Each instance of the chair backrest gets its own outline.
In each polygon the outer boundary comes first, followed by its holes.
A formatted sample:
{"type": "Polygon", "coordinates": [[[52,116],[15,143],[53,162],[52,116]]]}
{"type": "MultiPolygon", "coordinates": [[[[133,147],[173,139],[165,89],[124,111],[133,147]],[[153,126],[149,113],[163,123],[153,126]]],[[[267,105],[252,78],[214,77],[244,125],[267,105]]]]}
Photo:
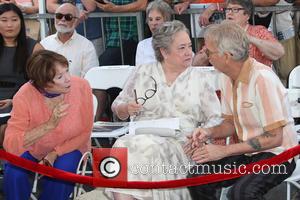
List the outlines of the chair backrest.
{"type": "Polygon", "coordinates": [[[289,77],[288,88],[299,88],[300,90],[300,65],[299,65],[295,67],[290,73],[289,77]]]}
{"type": "Polygon", "coordinates": [[[95,117],[97,109],[98,103],[98,101],[95,95],[94,94],[92,95],[93,99],[93,113],[94,115],[93,116],[95,117]]]}
{"type": "Polygon", "coordinates": [[[91,88],[95,89],[99,89],[106,90],[110,88],[116,87],[122,89],[126,81],[132,72],[134,68],[134,66],[122,65],[118,65],[116,66],[100,66],[91,68],[87,73],[86,73],[84,78],[90,83],[91,88]]]}

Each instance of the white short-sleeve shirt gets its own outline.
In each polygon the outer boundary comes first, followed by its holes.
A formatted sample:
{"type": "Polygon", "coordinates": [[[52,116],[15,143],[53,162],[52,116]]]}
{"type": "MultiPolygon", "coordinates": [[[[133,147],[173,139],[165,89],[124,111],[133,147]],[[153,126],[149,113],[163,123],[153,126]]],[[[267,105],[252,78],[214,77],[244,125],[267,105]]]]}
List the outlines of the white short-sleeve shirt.
{"type": "Polygon", "coordinates": [[[67,42],[63,43],[59,40],[57,33],[49,36],[44,39],[40,42],[45,49],[53,51],[62,55],[66,57],[69,63],[69,69],[71,74],[76,76],[83,77],[86,72],[93,67],[99,66],[99,62],[97,56],[95,48],[91,41],[80,35],[75,31],[72,36],[67,42]]]}

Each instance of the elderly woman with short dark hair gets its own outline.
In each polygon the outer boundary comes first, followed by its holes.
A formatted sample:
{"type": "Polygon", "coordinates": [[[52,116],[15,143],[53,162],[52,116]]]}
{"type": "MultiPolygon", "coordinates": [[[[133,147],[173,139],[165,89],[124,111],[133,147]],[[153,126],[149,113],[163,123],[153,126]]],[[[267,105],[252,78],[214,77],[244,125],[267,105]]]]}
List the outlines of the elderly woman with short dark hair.
{"type": "MultiPolygon", "coordinates": [[[[77,77],[70,76],[68,69],[68,61],[61,55],[47,50],[43,50],[34,54],[28,61],[26,70],[30,81],[23,85],[13,98],[13,108],[11,112],[11,118],[8,122],[4,140],[4,147],[6,151],[34,162],[42,162],[46,165],[69,172],[75,173],[78,164],[82,154],[88,150],[90,146],[90,137],[93,121],[92,94],[91,89],[87,81],[77,77]]],[[[4,182],[4,190],[6,199],[12,200],[23,199],[29,199],[31,192],[32,185],[29,184],[28,178],[31,173],[8,162],[5,167],[4,182]]],[[[39,199],[48,199],[67,200],[73,189],[74,184],[54,179],[47,177],[43,177],[43,191],[39,199]]]]}
{"type": "MultiPolygon", "coordinates": [[[[206,74],[191,66],[192,58],[192,49],[188,31],[184,24],[176,20],[171,22],[166,22],[159,27],[154,33],[152,42],[157,62],[149,64],[140,65],[127,83],[122,91],[113,103],[112,110],[119,118],[124,119],[130,118],[135,121],[165,118],[179,118],[179,128],[173,136],[169,135],[164,135],[160,130],[150,129],[149,134],[127,135],[120,138],[116,141],[114,147],[128,147],[128,181],[153,181],[179,179],[186,177],[186,171],[180,171],[167,173],[154,171],[150,171],[146,174],[129,171],[138,167],[150,167],[154,165],[160,169],[165,167],[171,170],[175,166],[185,169],[189,164],[189,159],[183,151],[183,147],[186,140],[186,136],[190,133],[198,126],[209,127],[219,123],[220,111],[219,102],[215,92],[209,83],[209,78],[206,74]]],[[[183,199],[188,200],[190,196],[186,188],[166,190],[135,190],[107,189],[107,192],[112,192],[115,199],[166,199],[179,200],[183,199]]]]}

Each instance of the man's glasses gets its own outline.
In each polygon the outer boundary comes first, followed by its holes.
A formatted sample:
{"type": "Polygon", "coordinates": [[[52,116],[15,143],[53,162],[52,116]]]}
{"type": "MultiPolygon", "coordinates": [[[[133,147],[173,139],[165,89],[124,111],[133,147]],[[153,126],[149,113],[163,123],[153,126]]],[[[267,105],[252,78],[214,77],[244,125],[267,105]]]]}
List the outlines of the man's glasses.
{"type": "Polygon", "coordinates": [[[55,13],[55,18],[59,20],[60,20],[64,17],[66,21],[70,21],[74,18],[78,18],[76,17],[71,14],[65,14],[59,13],[55,13]]]}
{"type": "Polygon", "coordinates": [[[210,51],[210,50],[206,48],[205,51],[205,52],[207,56],[208,57],[209,57],[213,54],[218,53],[218,51],[210,51]]]}
{"type": "Polygon", "coordinates": [[[147,100],[153,97],[157,91],[157,83],[155,79],[151,76],[150,77],[154,82],[154,89],[147,89],[144,94],[144,97],[141,97],[137,98],[136,93],[135,89],[134,91],[135,93],[136,103],[143,105],[145,104],[147,100]]]}
{"type": "Polygon", "coordinates": [[[231,13],[229,12],[233,13],[237,13],[241,10],[246,10],[243,8],[224,8],[225,13],[231,13]]]}

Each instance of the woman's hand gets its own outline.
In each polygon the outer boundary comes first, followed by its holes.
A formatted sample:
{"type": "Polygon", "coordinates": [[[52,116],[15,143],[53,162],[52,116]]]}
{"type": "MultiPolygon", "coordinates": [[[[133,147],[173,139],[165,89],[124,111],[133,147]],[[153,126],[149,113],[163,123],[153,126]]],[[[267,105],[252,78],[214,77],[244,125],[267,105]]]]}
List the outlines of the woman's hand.
{"type": "Polygon", "coordinates": [[[205,9],[203,13],[199,16],[198,22],[201,28],[201,26],[206,26],[210,24],[209,18],[211,17],[214,12],[214,9],[210,7],[206,8],[208,9],[205,9]]]}
{"type": "Polygon", "coordinates": [[[42,160],[44,165],[52,167],[54,163],[58,156],[56,152],[55,151],[51,151],[53,152],[50,152],[47,156],[42,159],[44,160],[42,160]]]}
{"type": "Polygon", "coordinates": [[[79,17],[76,23],[77,23],[76,26],[83,22],[84,21],[88,19],[88,16],[89,12],[85,10],[81,10],[79,16],[79,17]]]}
{"type": "Polygon", "coordinates": [[[10,99],[6,99],[4,100],[0,100],[0,109],[3,109],[9,107],[11,104],[12,106],[12,100],[10,99]]]}
{"type": "Polygon", "coordinates": [[[190,2],[189,1],[185,2],[179,3],[174,6],[174,11],[178,14],[180,15],[181,14],[186,10],[187,10],[188,6],[189,8],[190,2]]]}
{"type": "Polygon", "coordinates": [[[5,3],[11,3],[16,4],[15,0],[0,0],[0,4],[5,3]]]}
{"type": "Polygon", "coordinates": [[[62,118],[68,114],[67,110],[69,106],[69,104],[67,104],[62,101],[63,102],[58,103],[58,105],[54,107],[53,112],[52,110],[52,114],[48,122],[48,125],[51,127],[55,128],[58,124],[62,118]]]}
{"type": "Polygon", "coordinates": [[[105,3],[100,3],[96,1],[95,2],[97,6],[105,12],[113,12],[115,10],[116,6],[116,5],[109,1],[105,0],[102,1],[105,3]]]}
{"type": "Polygon", "coordinates": [[[135,103],[137,102],[131,102],[127,104],[127,111],[130,116],[134,116],[138,115],[138,114],[141,110],[142,109],[142,105],[140,104],[135,103]]]}
{"type": "Polygon", "coordinates": [[[188,135],[190,136],[187,136],[187,140],[183,147],[183,149],[186,155],[191,158],[193,154],[193,152],[197,149],[192,147],[193,140],[192,135],[188,135]]]}
{"type": "Polygon", "coordinates": [[[55,106],[52,112],[50,119],[46,122],[44,122],[39,126],[30,130],[26,131],[24,137],[24,148],[27,148],[32,145],[42,137],[46,134],[47,134],[51,131],[56,128],[62,118],[68,114],[68,112],[67,110],[69,106],[69,104],[67,104],[62,101],[55,106]]]}

